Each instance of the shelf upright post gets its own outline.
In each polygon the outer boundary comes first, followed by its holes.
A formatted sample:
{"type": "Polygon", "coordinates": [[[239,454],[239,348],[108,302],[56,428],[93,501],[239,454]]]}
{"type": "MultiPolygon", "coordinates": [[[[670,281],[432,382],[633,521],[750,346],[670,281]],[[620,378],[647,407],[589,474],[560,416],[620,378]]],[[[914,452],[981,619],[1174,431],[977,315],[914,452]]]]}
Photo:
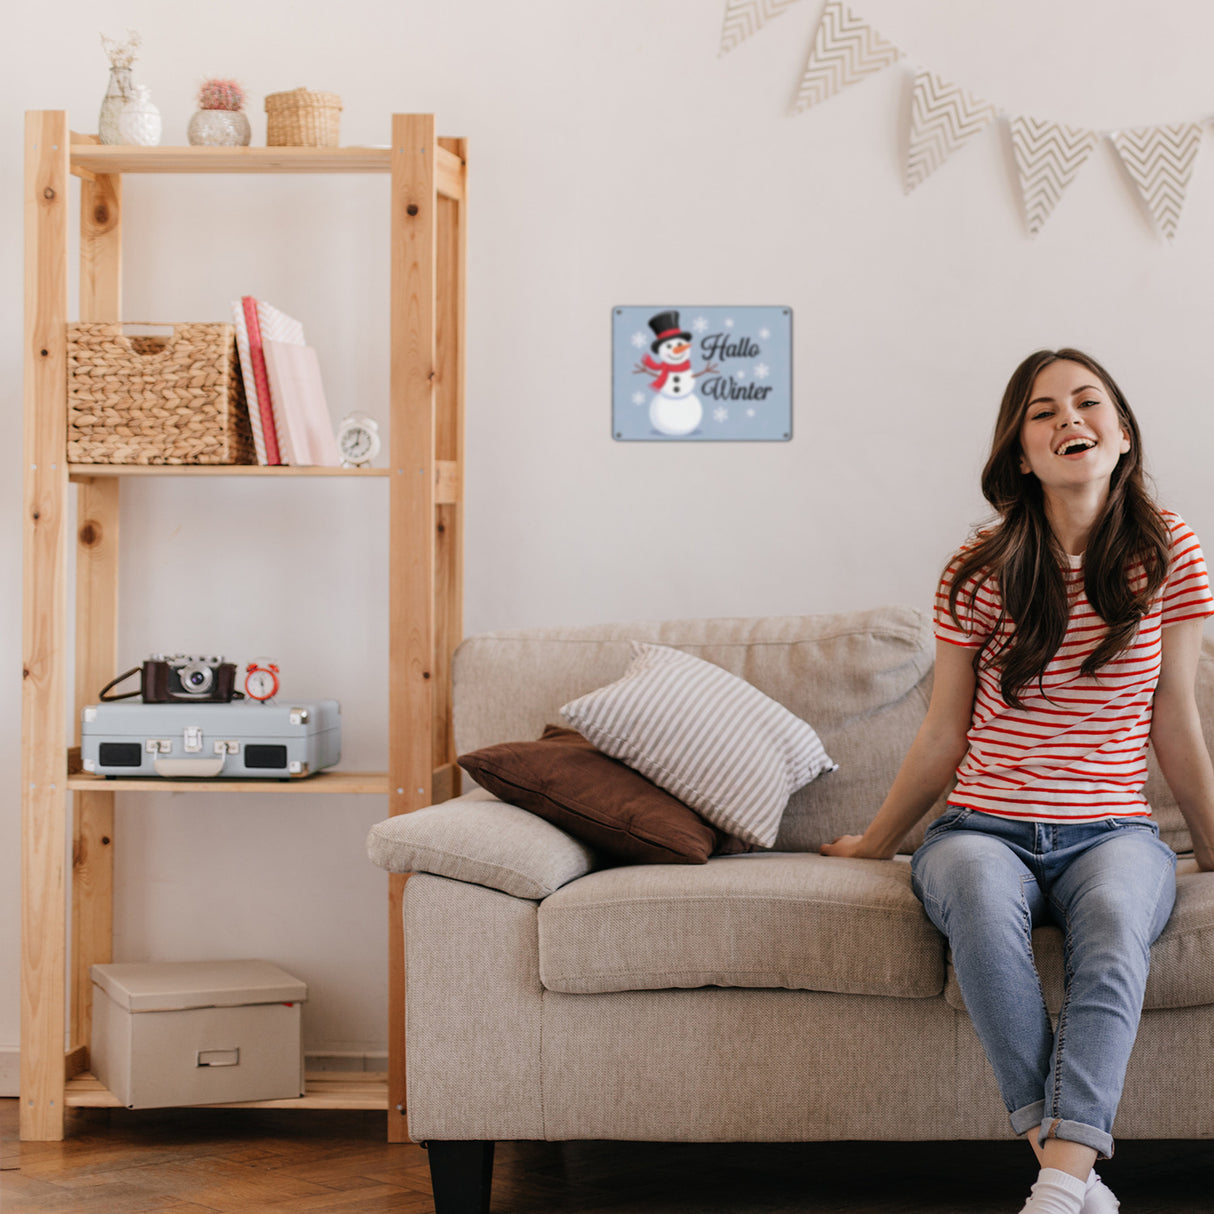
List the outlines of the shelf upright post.
{"type": "Polygon", "coordinates": [[[64,640],[67,596],[66,327],[68,316],[68,222],[69,130],[65,111],[30,111],[26,116],[24,223],[25,233],[23,507],[22,888],[20,1130],[23,1140],[60,1140],[64,1132],[66,977],[65,847],[67,806],[65,725],[66,687],[64,640]]]}
{"type": "MultiPolygon", "coordinates": [[[[77,481],[75,686],[74,741],[79,745],[80,711],[117,672],[119,477],[87,477],[77,481]]],[[[114,818],[114,792],[106,790],[77,791],[73,797],[71,1002],[69,1071],[84,1069],[91,1032],[92,992],[90,965],[112,961],[114,818]]],[[[80,206],[80,321],[115,322],[121,321],[122,175],[98,174],[82,178],[80,206]]]]}
{"type": "MultiPolygon", "coordinates": [[[[389,691],[389,813],[396,814],[428,806],[432,798],[432,726],[435,682],[433,596],[435,557],[435,427],[436,143],[433,115],[392,115],[390,210],[390,437],[389,668],[393,673],[389,691]]],[[[388,1140],[407,1141],[404,1062],[403,875],[389,875],[389,1047],[388,1140]]]]}
{"type": "Polygon", "coordinates": [[[435,801],[460,795],[460,776],[452,727],[452,656],[463,635],[465,375],[465,297],[467,229],[467,138],[439,138],[439,147],[459,160],[458,192],[444,193],[437,199],[436,386],[436,452],[441,466],[448,469],[449,488],[437,504],[435,592],[435,681],[433,712],[433,763],[436,773],[435,801]]]}

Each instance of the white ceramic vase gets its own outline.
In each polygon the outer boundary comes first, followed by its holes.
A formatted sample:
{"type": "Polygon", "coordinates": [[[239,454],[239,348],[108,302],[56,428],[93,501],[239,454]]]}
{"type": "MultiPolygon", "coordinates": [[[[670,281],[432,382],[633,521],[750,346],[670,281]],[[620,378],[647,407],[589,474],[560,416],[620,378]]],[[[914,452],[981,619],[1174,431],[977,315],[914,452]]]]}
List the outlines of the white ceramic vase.
{"type": "Polygon", "coordinates": [[[148,86],[136,85],[133,90],[134,95],[122,109],[118,124],[123,143],[141,146],[159,146],[162,134],[162,120],[158,108],[151,102],[148,86]]]}
{"type": "Polygon", "coordinates": [[[243,111],[202,109],[194,113],[188,125],[187,134],[189,144],[208,146],[245,146],[250,143],[251,131],[249,120],[243,111]]]}
{"type": "Polygon", "coordinates": [[[98,128],[101,143],[109,145],[119,144],[123,142],[119,126],[120,116],[127,103],[133,98],[133,88],[129,67],[112,66],[107,91],[100,110],[98,128]]]}

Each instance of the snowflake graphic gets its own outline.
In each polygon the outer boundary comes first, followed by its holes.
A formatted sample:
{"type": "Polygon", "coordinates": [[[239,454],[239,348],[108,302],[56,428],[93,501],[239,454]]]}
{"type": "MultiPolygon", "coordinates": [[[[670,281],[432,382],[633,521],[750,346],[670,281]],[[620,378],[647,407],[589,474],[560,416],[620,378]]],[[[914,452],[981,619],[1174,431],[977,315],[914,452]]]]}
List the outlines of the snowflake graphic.
{"type": "Polygon", "coordinates": [[[756,416],[756,410],[752,407],[748,407],[746,411],[746,415],[748,418],[752,418],[756,416]]]}
{"type": "Polygon", "coordinates": [[[731,318],[727,318],[724,322],[724,327],[728,329],[733,328],[734,324],[734,320],[731,318]]]}
{"type": "Polygon", "coordinates": [[[700,316],[693,321],[691,328],[698,333],[704,333],[709,327],[709,323],[706,317],[700,316]]]}
{"type": "Polygon", "coordinates": [[[770,330],[765,327],[759,330],[759,337],[765,340],[771,336],[770,330]]]}
{"type": "Polygon", "coordinates": [[[636,331],[631,338],[631,343],[633,347],[639,349],[643,348],[648,344],[648,340],[645,334],[641,331],[636,331]]]}
{"type": "Polygon", "coordinates": [[[734,374],[735,381],[742,381],[746,379],[746,371],[743,369],[739,369],[734,374]]]}
{"type": "Polygon", "coordinates": [[[755,365],[754,372],[756,378],[762,380],[767,378],[770,374],[770,369],[766,364],[760,363],[755,365]]]}
{"type": "Polygon", "coordinates": [[[632,393],[631,401],[634,406],[640,406],[644,404],[646,399],[645,394],[640,391],[632,393]]]}
{"type": "Polygon", "coordinates": [[[718,406],[713,413],[714,420],[719,423],[723,423],[728,420],[729,414],[728,409],[722,406],[718,406]]]}

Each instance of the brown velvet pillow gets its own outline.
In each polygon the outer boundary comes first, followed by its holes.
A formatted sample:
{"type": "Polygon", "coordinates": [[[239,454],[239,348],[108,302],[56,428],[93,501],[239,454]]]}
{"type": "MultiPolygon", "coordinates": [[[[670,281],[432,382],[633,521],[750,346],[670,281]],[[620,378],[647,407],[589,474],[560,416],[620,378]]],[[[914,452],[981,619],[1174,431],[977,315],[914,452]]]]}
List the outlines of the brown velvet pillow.
{"type": "Polygon", "coordinates": [[[479,784],[504,801],[534,813],[609,856],[637,863],[704,863],[713,853],[748,850],[747,846],[716,829],[687,806],[620,761],[603,754],[575,730],[549,724],[538,741],[502,743],[459,756],[458,762],[479,784]]]}

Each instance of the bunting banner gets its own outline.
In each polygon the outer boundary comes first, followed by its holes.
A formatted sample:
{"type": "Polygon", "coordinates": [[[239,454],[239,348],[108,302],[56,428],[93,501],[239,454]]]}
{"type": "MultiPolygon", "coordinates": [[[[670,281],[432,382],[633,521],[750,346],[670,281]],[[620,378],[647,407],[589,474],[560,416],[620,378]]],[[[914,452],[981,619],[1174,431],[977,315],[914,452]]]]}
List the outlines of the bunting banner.
{"type": "Polygon", "coordinates": [[[1011,137],[1022,192],[1026,222],[1030,236],[1037,234],[1061,197],[1097,146],[1096,133],[1053,122],[1018,116],[1010,120],[1011,137]]]}
{"type": "Polygon", "coordinates": [[[903,54],[897,47],[885,39],[862,19],[856,17],[842,0],[828,0],[799,87],[794,109],[799,112],[826,99],[848,86],[895,63],[903,54]]]}
{"type": "Polygon", "coordinates": [[[734,49],[764,26],[768,21],[787,9],[798,0],[728,0],[725,13],[719,54],[723,55],[734,49]]]}
{"type": "MultiPolygon", "coordinates": [[[[1159,230],[1168,241],[1174,240],[1207,120],[1104,132],[1080,129],[1057,122],[1009,114],[922,65],[915,66],[910,133],[905,169],[905,190],[909,194],[951,156],[1000,117],[1006,120],[1019,177],[1028,234],[1037,235],[1102,138],[1111,141],[1159,230]]],[[[905,52],[880,34],[844,0],[825,0],[792,110],[798,114],[905,57],[905,52]]],[[[726,54],[798,0],[726,0],[720,54],[726,54]]]]}
{"type": "Polygon", "coordinates": [[[905,189],[908,194],[938,168],[952,153],[978,135],[997,115],[996,107],[930,71],[921,69],[916,73],[913,92],[911,128],[906,167],[905,189]]]}
{"type": "Polygon", "coordinates": [[[1201,140],[1201,124],[1189,123],[1112,132],[1110,138],[1130,175],[1140,190],[1147,207],[1166,239],[1173,241],[1201,140]]]}

